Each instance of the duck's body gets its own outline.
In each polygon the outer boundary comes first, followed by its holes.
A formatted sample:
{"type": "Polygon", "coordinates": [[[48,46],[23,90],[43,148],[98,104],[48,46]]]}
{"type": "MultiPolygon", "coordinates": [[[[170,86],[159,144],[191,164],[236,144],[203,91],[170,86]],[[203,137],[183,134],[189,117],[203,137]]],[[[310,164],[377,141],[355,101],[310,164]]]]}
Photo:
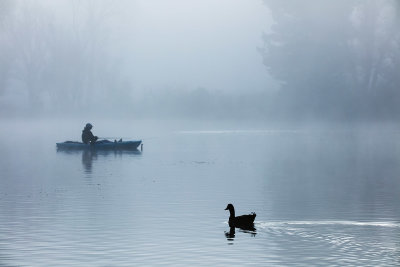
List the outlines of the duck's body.
{"type": "Polygon", "coordinates": [[[256,215],[254,212],[248,215],[235,216],[235,212],[234,208],[232,204],[228,204],[225,210],[229,210],[230,214],[229,221],[229,226],[231,227],[235,227],[245,229],[254,229],[254,222],[256,215]]]}

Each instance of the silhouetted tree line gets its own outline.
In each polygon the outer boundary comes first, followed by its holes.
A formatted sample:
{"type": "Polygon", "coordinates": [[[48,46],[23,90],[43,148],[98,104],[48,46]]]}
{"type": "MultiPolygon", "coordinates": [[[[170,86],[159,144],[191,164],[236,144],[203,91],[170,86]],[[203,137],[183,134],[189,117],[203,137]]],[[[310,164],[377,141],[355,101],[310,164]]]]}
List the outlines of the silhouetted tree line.
{"type": "Polygon", "coordinates": [[[123,75],[126,71],[119,57],[123,56],[123,51],[113,51],[116,47],[112,39],[112,29],[109,22],[119,14],[112,14],[113,3],[105,1],[58,1],[59,6],[65,4],[65,11],[57,5],[56,14],[46,2],[34,1],[2,0],[0,6],[0,116],[17,115],[56,115],[73,116],[77,115],[112,116],[156,117],[201,118],[244,118],[250,116],[262,117],[265,112],[261,111],[265,105],[265,97],[254,94],[233,95],[218,91],[211,91],[204,88],[156,89],[149,88],[137,89],[132,84],[132,78],[123,75]]]}
{"type": "Polygon", "coordinates": [[[269,33],[264,34],[264,45],[260,50],[268,71],[273,77],[281,82],[281,89],[275,97],[278,104],[277,112],[288,116],[339,119],[389,119],[400,118],[400,10],[398,0],[341,0],[337,1],[323,0],[291,1],[263,0],[270,10],[275,22],[269,33]]]}
{"type": "Polygon", "coordinates": [[[61,115],[70,116],[79,115],[109,116],[157,117],[194,118],[232,118],[236,119],[252,117],[257,118],[264,118],[271,106],[268,102],[269,97],[263,92],[255,93],[229,94],[229,90],[217,91],[204,88],[156,89],[149,88],[137,89],[132,84],[132,78],[124,76],[124,66],[117,56],[123,56],[121,51],[113,51],[115,45],[111,43],[112,30],[109,26],[109,20],[117,15],[109,13],[112,5],[106,1],[61,1],[57,4],[65,4],[65,13],[60,13],[60,6],[53,15],[51,7],[40,1],[27,1],[1,0],[0,8],[0,116],[6,116],[10,114],[31,115],[61,115]]]}
{"type": "Polygon", "coordinates": [[[275,21],[270,32],[263,35],[264,45],[260,49],[267,71],[282,84],[280,90],[259,92],[229,93],[229,88],[219,91],[202,88],[191,89],[139,90],[131,84],[132,78],[123,76],[125,66],[121,62],[122,53],[111,44],[112,30],[109,22],[116,15],[111,13],[113,4],[106,1],[66,1],[68,9],[61,19],[39,1],[1,0],[0,5],[0,115],[5,116],[15,111],[30,114],[34,112],[71,114],[83,112],[100,115],[113,114],[123,114],[127,116],[151,117],[215,118],[279,120],[288,119],[397,119],[400,114],[400,26],[400,4],[395,0],[318,0],[296,1],[264,0],[275,21]]]}
{"type": "Polygon", "coordinates": [[[108,48],[109,40],[109,33],[107,29],[107,21],[110,16],[110,7],[102,4],[88,1],[70,1],[65,17],[59,18],[59,14],[53,14],[51,8],[36,1],[25,1],[3,0],[0,3],[0,98],[3,109],[16,109],[28,112],[37,111],[72,110],[99,105],[100,101],[106,105],[114,105],[120,100],[113,97],[125,88],[117,60],[112,56],[108,48]]]}

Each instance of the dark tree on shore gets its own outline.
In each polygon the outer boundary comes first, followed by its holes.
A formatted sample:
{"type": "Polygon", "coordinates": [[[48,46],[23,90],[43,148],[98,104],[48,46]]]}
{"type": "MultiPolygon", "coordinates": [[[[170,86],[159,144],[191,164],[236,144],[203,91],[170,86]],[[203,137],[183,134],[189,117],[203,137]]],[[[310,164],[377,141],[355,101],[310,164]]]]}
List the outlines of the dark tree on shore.
{"type": "Polygon", "coordinates": [[[399,111],[400,89],[399,71],[400,67],[400,49],[399,12],[396,1],[389,0],[383,1],[366,0],[368,1],[350,0],[331,1],[323,0],[290,1],[265,0],[265,4],[269,7],[275,22],[270,33],[264,35],[264,46],[260,49],[267,69],[272,76],[281,81],[281,100],[292,113],[318,116],[347,118],[394,116],[399,111]]]}
{"type": "MultiPolygon", "coordinates": [[[[114,104],[118,101],[114,99],[115,91],[124,90],[123,79],[119,68],[115,66],[116,59],[112,55],[109,36],[111,31],[108,27],[108,20],[113,16],[111,2],[105,1],[98,3],[94,1],[83,1],[65,2],[67,8],[62,12],[63,18],[53,14],[51,8],[39,1],[17,1],[1,0],[0,5],[0,99],[5,96],[18,101],[27,112],[44,110],[47,106],[49,110],[72,111],[83,107],[96,106],[96,102],[106,99],[105,103],[114,104]]],[[[104,110],[108,106],[104,105],[100,108],[104,110]]]]}

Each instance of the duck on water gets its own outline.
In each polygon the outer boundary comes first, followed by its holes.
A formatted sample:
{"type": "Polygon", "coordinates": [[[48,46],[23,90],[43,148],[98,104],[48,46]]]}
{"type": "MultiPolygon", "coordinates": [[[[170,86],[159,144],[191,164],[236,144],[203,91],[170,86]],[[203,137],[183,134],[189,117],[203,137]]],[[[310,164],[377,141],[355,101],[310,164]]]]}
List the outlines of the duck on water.
{"type": "Polygon", "coordinates": [[[235,216],[235,210],[233,205],[232,204],[228,204],[225,210],[229,210],[230,214],[229,221],[229,226],[232,228],[237,227],[235,228],[240,228],[244,230],[250,230],[254,231],[255,230],[254,226],[254,222],[256,215],[256,213],[252,212],[251,214],[247,215],[235,216]]]}

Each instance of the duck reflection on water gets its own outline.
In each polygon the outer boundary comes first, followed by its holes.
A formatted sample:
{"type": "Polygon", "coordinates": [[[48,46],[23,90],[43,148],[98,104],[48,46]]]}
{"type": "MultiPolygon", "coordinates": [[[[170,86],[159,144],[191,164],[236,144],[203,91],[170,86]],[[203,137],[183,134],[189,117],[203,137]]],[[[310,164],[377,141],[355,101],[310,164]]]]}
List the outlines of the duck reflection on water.
{"type": "MultiPolygon", "coordinates": [[[[233,241],[236,235],[236,228],[234,227],[230,227],[230,230],[224,232],[226,237],[228,241],[233,241]]],[[[257,232],[256,233],[256,228],[248,229],[247,229],[238,228],[240,232],[246,233],[251,235],[252,237],[256,236],[257,232]]]]}
{"type": "Polygon", "coordinates": [[[228,241],[233,241],[235,237],[235,227],[230,227],[230,228],[229,232],[225,231],[225,237],[226,237],[228,241]]]}

